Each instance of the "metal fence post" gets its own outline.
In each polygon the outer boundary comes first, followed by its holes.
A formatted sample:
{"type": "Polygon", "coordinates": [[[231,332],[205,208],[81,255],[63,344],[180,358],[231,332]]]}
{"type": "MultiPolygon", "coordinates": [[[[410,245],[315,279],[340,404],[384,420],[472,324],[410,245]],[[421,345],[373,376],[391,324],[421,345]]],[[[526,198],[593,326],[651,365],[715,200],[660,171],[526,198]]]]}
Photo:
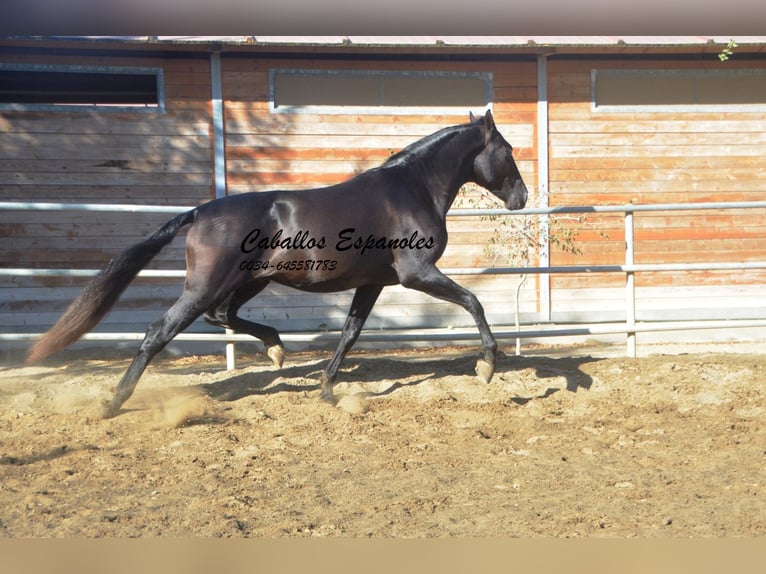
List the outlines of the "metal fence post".
{"type": "MultiPolygon", "coordinates": [[[[215,193],[217,199],[227,196],[226,162],[225,149],[225,130],[222,88],[222,79],[221,56],[220,52],[214,52],[210,55],[212,116],[213,133],[215,193]]],[[[236,351],[234,341],[228,341],[225,346],[225,351],[227,370],[232,370],[236,368],[236,351]]],[[[228,335],[234,334],[233,330],[226,328],[224,332],[228,335]]]]}
{"type": "Polygon", "coordinates": [[[634,260],[634,213],[626,208],[624,219],[625,241],[626,291],[626,352],[628,357],[634,358],[637,356],[635,322],[636,315],[635,296],[635,275],[633,270],[634,260]]]}

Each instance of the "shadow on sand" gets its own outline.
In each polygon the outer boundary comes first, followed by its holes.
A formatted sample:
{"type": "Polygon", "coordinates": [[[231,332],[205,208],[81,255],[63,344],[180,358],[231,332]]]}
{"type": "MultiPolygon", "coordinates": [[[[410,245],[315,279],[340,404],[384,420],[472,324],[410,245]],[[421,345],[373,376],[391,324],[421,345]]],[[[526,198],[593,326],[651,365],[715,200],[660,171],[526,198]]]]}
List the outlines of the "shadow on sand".
{"type": "MultiPolygon", "coordinates": [[[[476,357],[469,353],[462,356],[423,360],[418,359],[375,357],[349,357],[337,377],[337,383],[371,383],[386,379],[402,379],[408,382],[395,382],[384,391],[369,396],[380,396],[392,394],[398,389],[423,383],[435,377],[454,376],[473,376],[476,357]]],[[[235,401],[249,396],[268,395],[286,392],[305,392],[320,391],[319,379],[327,359],[322,359],[299,365],[286,367],[278,371],[237,374],[219,381],[199,385],[210,398],[221,401],[235,401]]],[[[565,389],[570,392],[590,389],[593,383],[592,377],[580,369],[583,364],[600,360],[591,356],[558,358],[536,357],[518,357],[499,353],[495,374],[496,378],[511,378],[515,372],[527,369],[534,369],[536,378],[542,379],[563,377],[566,382],[565,389]]],[[[509,399],[518,404],[524,404],[534,399],[546,398],[563,389],[550,386],[542,395],[531,397],[514,396],[509,399]]]]}

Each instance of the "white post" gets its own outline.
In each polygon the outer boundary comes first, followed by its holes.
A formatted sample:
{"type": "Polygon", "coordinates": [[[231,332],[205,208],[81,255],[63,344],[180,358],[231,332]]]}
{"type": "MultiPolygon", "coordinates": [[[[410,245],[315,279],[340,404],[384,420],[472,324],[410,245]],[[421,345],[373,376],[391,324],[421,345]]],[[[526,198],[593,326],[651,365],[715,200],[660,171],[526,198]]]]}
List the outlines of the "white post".
{"type": "Polygon", "coordinates": [[[636,315],[635,298],[635,275],[632,267],[634,264],[634,212],[625,210],[625,237],[626,247],[625,264],[628,269],[626,272],[626,306],[627,356],[633,358],[637,357],[635,322],[636,315]]]}
{"type": "MultiPolygon", "coordinates": [[[[211,95],[213,128],[214,162],[215,194],[217,198],[225,197],[227,193],[225,150],[225,133],[222,88],[221,57],[219,52],[213,52],[210,59],[211,77],[211,95]]],[[[225,348],[227,370],[232,370],[236,368],[235,343],[227,342],[225,348]]],[[[226,328],[226,334],[233,334],[232,330],[226,328]]]]}
{"type": "MultiPolygon", "coordinates": [[[[547,54],[537,54],[537,82],[538,86],[537,113],[538,195],[538,208],[547,209],[549,205],[549,129],[547,75],[547,54]]],[[[540,308],[543,322],[551,322],[551,305],[550,274],[546,273],[539,277],[540,293],[540,308]]],[[[548,240],[549,228],[549,214],[539,215],[540,233],[544,239],[539,256],[539,267],[547,267],[550,263],[550,244],[548,240]]]]}

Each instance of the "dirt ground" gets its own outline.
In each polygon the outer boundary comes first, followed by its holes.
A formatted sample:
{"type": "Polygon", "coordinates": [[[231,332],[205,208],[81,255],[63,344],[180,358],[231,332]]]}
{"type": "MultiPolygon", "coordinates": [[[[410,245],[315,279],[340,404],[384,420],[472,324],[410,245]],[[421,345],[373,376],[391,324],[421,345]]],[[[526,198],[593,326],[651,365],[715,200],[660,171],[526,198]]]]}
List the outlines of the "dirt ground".
{"type": "Polygon", "coordinates": [[[489,386],[472,376],[477,350],[466,348],[351,353],[339,376],[337,407],[319,401],[317,380],[329,352],[289,355],[282,371],[276,371],[264,356],[238,357],[239,370],[226,372],[222,357],[164,358],[154,361],[119,417],[101,421],[96,410],[129,363],[126,359],[98,360],[90,354],[65,352],[41,365],[28,366],[6,361],[0,368],[0,537],[145,537],[168,536],[235,537],[673,537],[764,536],[766,528],[766,354],[729,353],[723,345],[716,352],[652,355],[637,359],[603,357],[578,349],[539,348],[519,358],[506,351],[489,386]]]}

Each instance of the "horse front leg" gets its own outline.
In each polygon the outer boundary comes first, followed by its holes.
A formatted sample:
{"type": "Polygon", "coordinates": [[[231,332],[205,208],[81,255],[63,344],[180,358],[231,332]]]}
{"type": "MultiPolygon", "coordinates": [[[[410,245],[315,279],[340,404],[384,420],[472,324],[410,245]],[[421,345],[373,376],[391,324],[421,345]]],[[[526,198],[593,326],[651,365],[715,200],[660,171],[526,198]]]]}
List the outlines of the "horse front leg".
{"type": "Polygon", "coordinates": [[[477,361],[475,370],[480,380],[486,383],[490,382],[494,374],[497,349],[497,343],[487,323],[482,305],[475,295],[446,276],[432,264],[424,268],[417,269],[401,278],[402,286],[420,291],[439,299],[454,303],[462,307],[471,314],[479,331],[482,343],[482,351],[483,357],[477,361]]]}
{"type": "Polygon", "coordinates": [[[333,357],[321,376],[321,399],[327,402],[334,403],[333,385],[340,365],[347,353],[356,341],[366,320],[370,313],[383,287],[382,285],[367,285],[357,288],[342,333],[341,340],[333,357]]]}

